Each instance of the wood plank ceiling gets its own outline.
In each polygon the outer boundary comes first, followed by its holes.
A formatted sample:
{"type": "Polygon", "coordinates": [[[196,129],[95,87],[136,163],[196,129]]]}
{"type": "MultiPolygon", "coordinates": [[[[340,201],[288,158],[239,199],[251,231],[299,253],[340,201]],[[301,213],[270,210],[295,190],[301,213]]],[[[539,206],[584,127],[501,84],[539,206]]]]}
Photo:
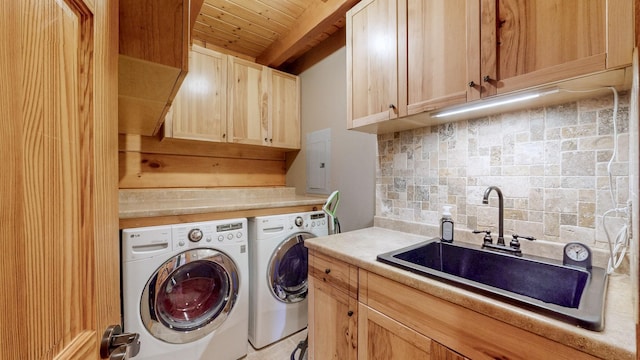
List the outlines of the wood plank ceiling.
{"type": "Polygon", "coordinates": [[[335,34],[344,36],[345,12],[360,0],[205,0],[197,17],[192,33],[192,39],[203,43],[208,47],[230,54],[252,59],[261,64],[282,69],[289,67],[304,54],[335,34]]]}

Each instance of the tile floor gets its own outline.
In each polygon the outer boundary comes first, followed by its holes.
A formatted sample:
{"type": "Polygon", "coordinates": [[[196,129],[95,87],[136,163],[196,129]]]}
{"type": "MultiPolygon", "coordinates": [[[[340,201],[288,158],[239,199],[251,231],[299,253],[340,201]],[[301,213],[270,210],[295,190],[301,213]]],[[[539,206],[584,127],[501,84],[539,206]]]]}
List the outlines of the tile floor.
{"type": "MultiPolygon", "coordinates": [[[[248,343],[248,352],[246,357],[242,358],[242,360],[290,360],[293,351],[299,343],[299,342],[304,340],[307,334],[307,330],[305,329],[301,331],[270,345],[258,350],[255,349],[248,343]]],[[[299,349],[296,353],[296,360],[300,353],[299,349]]]]}

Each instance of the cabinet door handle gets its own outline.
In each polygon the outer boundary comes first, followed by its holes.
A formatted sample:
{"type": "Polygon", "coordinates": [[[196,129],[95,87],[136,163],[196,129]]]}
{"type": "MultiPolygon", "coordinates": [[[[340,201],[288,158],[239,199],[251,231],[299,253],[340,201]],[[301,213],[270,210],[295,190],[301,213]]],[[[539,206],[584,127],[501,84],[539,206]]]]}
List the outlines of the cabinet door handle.
{"type": "Polygon", "coordinates": [[[476,85],[477,84],[473,81],[470,81],[468,84],[469,87],[474,88],[476,85]]]}
{"type": "Polygon", "coordinates": [[[489,75],[485,75],[487,76],[484,76],[483,81],[486,82],[490,82],[492,80],[489,75]]]}
{"type": "Polygon", "coordinates": [[[328,268],[326,270],[325,268],[325,273],[328,274],[332,271],[328,268]]]}
{"type": "Polygon", "coordinates": [[[347,314],[350,318],[354,313],[353,311],[349,310],[347,314]]]}

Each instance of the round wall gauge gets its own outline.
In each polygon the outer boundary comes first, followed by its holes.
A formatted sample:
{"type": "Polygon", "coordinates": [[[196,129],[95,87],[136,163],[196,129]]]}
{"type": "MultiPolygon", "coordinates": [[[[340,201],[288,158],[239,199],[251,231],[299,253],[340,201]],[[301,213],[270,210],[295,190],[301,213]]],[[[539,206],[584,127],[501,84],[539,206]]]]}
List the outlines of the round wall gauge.
{"type": "Polygon", "coordinates": [[[589,269],[592,267],[592,263],[591,250],[585,245],[581,243],[577,242],[572,242],[565,245],[563,255],[563,264],[566,265],[578,266],[584,268],[589,269]]]}

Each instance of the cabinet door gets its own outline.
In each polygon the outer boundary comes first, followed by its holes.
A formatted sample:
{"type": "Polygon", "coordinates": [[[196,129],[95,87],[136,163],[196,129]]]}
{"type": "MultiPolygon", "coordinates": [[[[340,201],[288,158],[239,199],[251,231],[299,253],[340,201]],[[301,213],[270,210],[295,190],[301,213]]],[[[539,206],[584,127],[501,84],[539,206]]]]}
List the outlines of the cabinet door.
{"type": "Polygon", "coordinates": [[[357,329],[358,307],[357,300],[336,288],[313,276],[309,276],[309,308],[308,312],[309,350],[309,359],[323,360],[328,359],[355,360],[357,356],[357,329]]]}
{"type": "Polygon", "coordinates": [[[359,305],[358,332],[359,336],[358,341],[359,345],[358,354],[358,360],[379,359],[422,359],[427,360],[432,359],[430,352],[432,340],[425,336],[378,312],[360,303],[359,305]]]}
{"type": "Polygon", "coordinates": [[[226,141],[227,121],[226,107],[227,81],[227,60],[225,55],[200,47],[194,46],[189,54],[189,71],[173,103],[170,116],[171,132],[164,135],[175,138],[221,142],[226,141]]]}
{"type": "Polygon", "coordinates": [[[596,72],[630,63],[633,45],[633,39],[626,40],[633,31],[631,1],[625,0],[614,1],[598,0],[481,0],[481,75],[486,89],[485,96],[503,93],[596,72]]]}
{"type": "Polygon", "coordinates": [[[269,75],[270,82],[269,101],[269,144],[276,147],[296,149],[300,149],[300,126],[299,89],[299,77],[267,68],[266,69],[269,75]]]}
{"type": "Polygon", "coordinates": [[[262,65],[229,56],[228,111],[228,142],[258,145],[268,145],[268,119],[267,104],[268,98],[265,74],[262,65]]]}
{"type": "Polygon", "coordinates": [[[348,128],[358,127],[398,117],[403,115],[398,106],[398,61],[397,18],[398,14],[396,0],[368,0],[359,3],[347,13],[347,45],[347,106],[348,128]]]}
{"type": "MultiPolygon", "coordinates": [[[[479,18],[472,16],[477,14],[479,7],[478,1],[460,0],[431,0],[427,1],[407,1],[406,24],[407,34],[407,74],[400,74],[400,78],[407,80],[407,114],[411,115],[447,106],[466,102],[480,97],[478,80],[479,76],[479,64],[477,60],[479,45],[479,18]],[[475,82],[469,87],[471,81],[475,82]]],[[[405,42],[401,37],[398,42],[405,42]]]]}

